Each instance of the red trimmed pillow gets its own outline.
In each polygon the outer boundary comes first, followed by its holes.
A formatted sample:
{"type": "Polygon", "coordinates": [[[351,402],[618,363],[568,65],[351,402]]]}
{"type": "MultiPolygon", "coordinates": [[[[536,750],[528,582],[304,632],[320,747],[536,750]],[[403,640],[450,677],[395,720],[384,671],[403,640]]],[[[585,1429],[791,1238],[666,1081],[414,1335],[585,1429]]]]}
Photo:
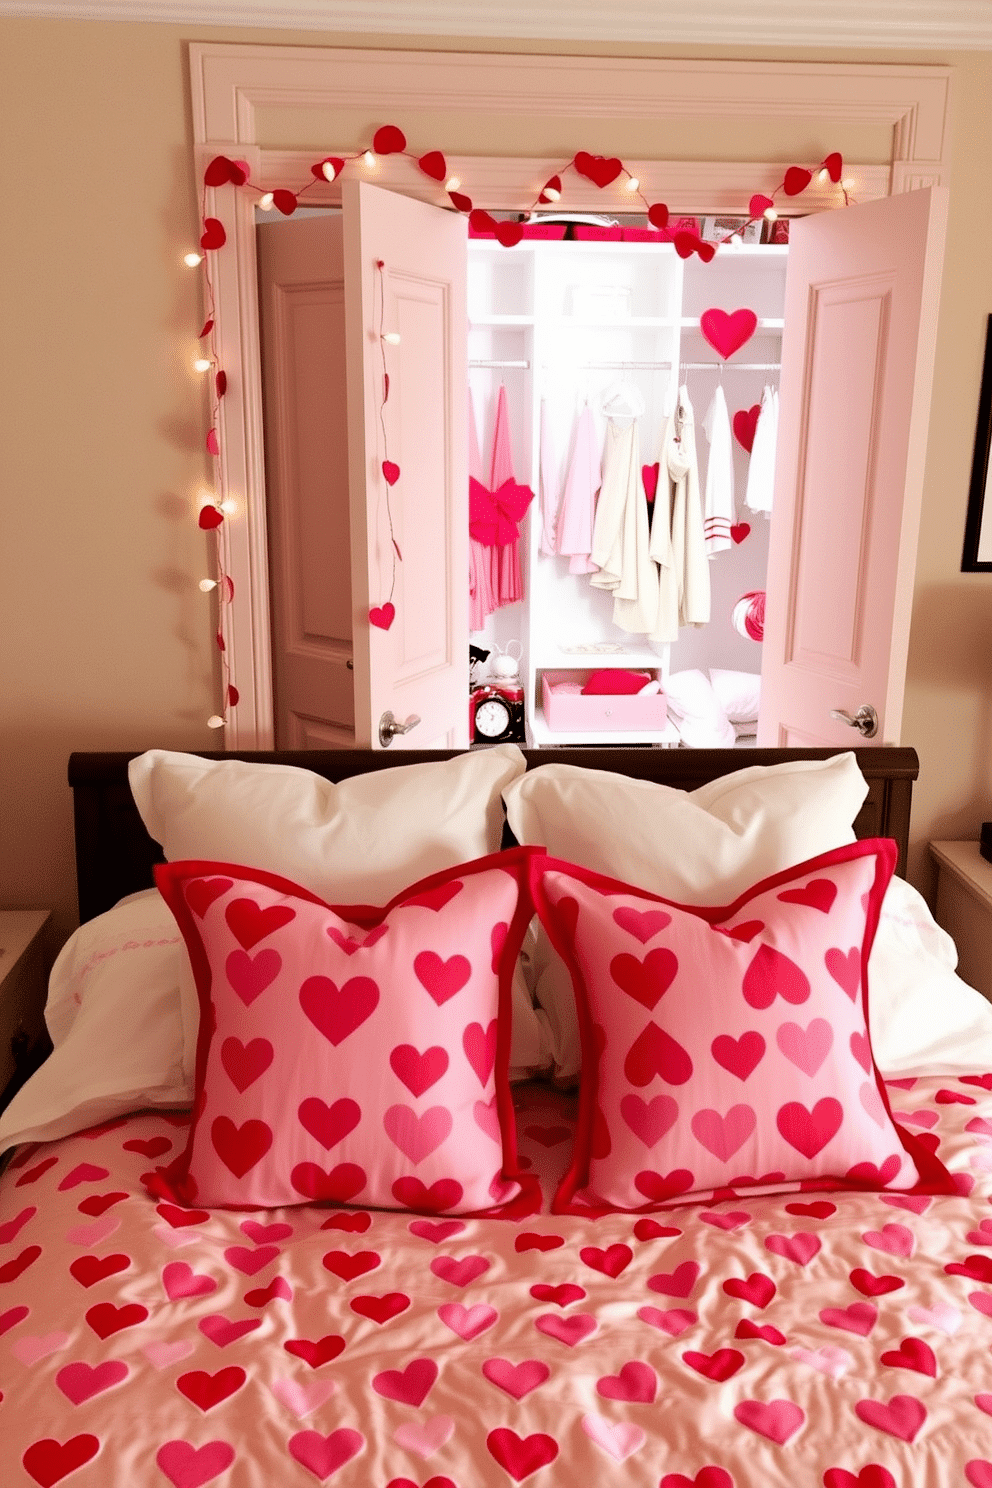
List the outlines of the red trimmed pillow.
{"type": "Polygon", "coordinates": [[[273,874],[217,862],[185,861],[157,867],[156,879],[187,943],[200,1001],[194,1118],[186,1150],[149,1182],[154,1192],[187,1204],[254,1209],[323,1202],[443,1213],[529,1214],[540,1202],[535,1180],[517,1169],[514,1119],[508,1080],[512,973],[532,908],[527,887],[529,848],[479,859],[422,879],[383,907],[331,907],[306,890],[273,874]]]}
{"type": "Polygon", "coordinates": [[[648,1211],[753,1192],[846,1188],[924,1192],[956,1192],[947,1170],[917,1138],[895,1126],[872,1053],[868,1030],[866,968],[883,896],[896,862],[895,844],[877,839],[838,848],[759,883],[726,908],[683,906],[555,858],[534,859],[536,909],[573,976],[582,1042],[583,1070],[574,1159],[554,1201],[555,1212],[648,1211]]]}

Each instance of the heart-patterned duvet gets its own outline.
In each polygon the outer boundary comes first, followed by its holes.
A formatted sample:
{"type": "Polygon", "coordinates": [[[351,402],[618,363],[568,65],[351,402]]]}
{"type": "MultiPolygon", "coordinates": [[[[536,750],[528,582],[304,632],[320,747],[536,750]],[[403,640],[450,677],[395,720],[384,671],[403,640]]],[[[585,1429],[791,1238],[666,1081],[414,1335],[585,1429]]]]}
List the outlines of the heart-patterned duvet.
{"type": "MultiPolygon", "coordinates": [[[[607,1215],[595,1221],[543,1213],[517,1222],[308,1207],[246,1213],[187,1210],[148,1197],[141,1176],[183,1145],[186,1117],[147,1113],[17,1154],[0,1181],[0,1484],[92,1488],[307,1488],[462,1488],[530,1482],[540,1488],[589,1483],[654,1488],[992,1488],[992,1075],[890,1083],[895,1117],[937,1149],[961,1189],[954,1198],[811,1193],[734,1199],[647,1216],[607,1215]]],[[[574,1106],[541,1086],[516,1091],[521,1151],[549,1194],[568,1161],[574,1106]]]]}

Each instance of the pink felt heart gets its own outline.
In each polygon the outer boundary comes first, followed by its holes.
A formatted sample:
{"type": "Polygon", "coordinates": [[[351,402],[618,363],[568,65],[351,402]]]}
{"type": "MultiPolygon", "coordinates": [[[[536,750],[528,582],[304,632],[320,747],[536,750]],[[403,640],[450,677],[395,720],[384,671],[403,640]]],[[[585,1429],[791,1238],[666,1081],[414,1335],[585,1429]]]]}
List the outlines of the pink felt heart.
{"type": "Polygon", "coordinates": [[[498,1320],[498,1311],[489,1304],[481,1303],[468,1307],[460,1303],[454,1302],[438,1307],[438,1316],[443,1323],[466,1342],[470,1342],[487,1330],[498,1320]]]}
{"type": "Polygon", "coordinates": [[[623,163],[615,157],[594,156],[584,151],[579,151],[574,158],[574,164],[577,171],[602,189],[616,180],[623,170],[623,163]]]}
{"type": "Polygon", "coordinates": [[[383,155],[402,152],[406,149],[407,141],[401,129],[394,125],[386,125],[379,127],[373,137],[373,149],[375,153],[383,155]]]}
{"type": "Polygon", "coordinates": [[[749,408],[738,410],[734,413],[732,422],[733,432],[739,443],[748,453],[752,452],[757,425],[761,410],[761,403],[756,403],[749,408]]]}
{"type": "Polygon", "coordinates": [[[550,1374],[550,1370],[547,1364],[536,1360],[526,1360],[516,1365],[503,1358],[489,1358],[482,1365],[482,1372],[485,1378],[516,1400],[520,1400],[547,1380],[550,1374]]]}
{"type": "Polygon", "coordinates": [[[757,327],[757,317],[753,309],[741,308],[729,313],[719,308],[709,308],[700,316],[700,327],[704,337],[723,359],[727,359],[744,346],[753,335],[757,327]]]}
{"type": "Polygon", "coordinates": [[[761,217],[767,209],[773,207],[774,203],[772,198],[759,192],[750,197],[749,208],[750,217],[754,218],[761,217]]]}
{"type": "Polygon", "coordinates": [[[222,248],[226,241],[226,231],[221,221],[213,217],[206,217],[204,221],[204,229],[200,239],[200,247],[207,251],[222,248]]]}
{"type": "Polygon", "coordinates": [[[447,170],[445,158],[442,152],[435,150],[426,153],[419,158],[417,163],[422,172],[435,181],[440,182],[444,180],[447,170]]]}
{"type": "Polygon", "coordinates": [[[365,1440],[361,1433],[350,1428],[341,1427],[325,1436],[317,1431],[305,1431],[297,1433],[287,1442],[289,1454],[318,1480],[322,1483],[358,1453],[365,1446],[365,1440]]]}
{"type": "Polygon", "coordinates": [[[497,1020],[493,1019],[485,1030],[480,1023],[469,1024],[463,1032],[462,1043],[465,1055],[483,1087],[487,1085],[495,1063],[497,1039],[497,1020]]]}
{"type": "Polygon", "coordinates": [[[641,473],[644,490],[648,502],[655,501],[660,470],[660,463],[656,461],[650,465],[643,465],[641,473]]]}
{"type": "Polygon", "coordinates": [[[653,1307],[645,1306],[639,1309],[637,1315],[641,1320],[673,1337],[677,1337],[698,1321],[698,1315],[689,1309],[675,1309],[661,1310],[653,1307]]]}
{"type": "Polygon", "coordinates": [[[388,460],[383,460],[381,468],[386,483],[391,487],[396,484],[400,476],[400,467],[395,462],[388,460]]]}
{"type": "Polygon", "coordinates": [[[734,1106],[724,1115],[713,1109],[700,1110],[693,1115],[690,1123],[693,1133],[702,1145],[722,1162],[727,1162],[749,1139],[757,1124],[757,1117],[753,1108],[745,1103],[734,1106]]]}
{"type": "Polygon", "coordinates": [[[906,1395],[895,1395],[886,1403],[870,1400],[861,1400],[854,1406],[855,1414],[865,1423],[908,1442],[912,1442],[926,1419],[927,1411],[922,1402],[914,1397],[906,1395]]]}
{"type": "Polygon", "coordinates": [[[383,606],[370,608],[368,613],[370,625],[387,631],[391,626],[395,617],[395,608],[393,604],[387,601],[383,606]]]}
{"type": "Polygon", "coordinates": [[[647,1284],[650,1289],[667,1296],[673,1296],[685,1299],[691,1295],[699,1276],[701,1268],[697,1262],[686,1261],[679,1264],[672,1273],[657,1273],[649,1277],[647,1284]]]}

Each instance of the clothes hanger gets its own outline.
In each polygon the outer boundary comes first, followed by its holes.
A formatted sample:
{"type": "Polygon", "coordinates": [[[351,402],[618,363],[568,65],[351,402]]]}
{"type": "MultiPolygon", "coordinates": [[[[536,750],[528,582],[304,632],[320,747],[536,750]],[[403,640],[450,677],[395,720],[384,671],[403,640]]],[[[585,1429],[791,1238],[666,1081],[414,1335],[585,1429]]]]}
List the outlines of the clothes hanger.
{"type": "Polygon", "coordinates": [[[646,405],[643,395],[635,385],[621,377],[608,386],[600,396],[600,410],[611,420],[639,418],[644,412],[646,405]]]}

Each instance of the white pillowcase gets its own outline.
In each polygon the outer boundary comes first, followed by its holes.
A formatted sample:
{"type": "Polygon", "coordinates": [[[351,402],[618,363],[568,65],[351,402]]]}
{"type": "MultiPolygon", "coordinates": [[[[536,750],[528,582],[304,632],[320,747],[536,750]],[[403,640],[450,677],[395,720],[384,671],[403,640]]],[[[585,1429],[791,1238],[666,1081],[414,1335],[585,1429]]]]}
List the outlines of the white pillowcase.
{"type": "Polygon", "coordinates": [[[761,674],[710,668],[709,677],[714,693],[732,724],[755,723],[759,716],[761,674]]]}
{"type": "Polygon", "coordinates": [[[155,888],[132,897],[77,929],[60,953],[52,969],[45,1015],[55,1051],[15,1095],[0,1117],[0,1152],[20,1142],[49,1140],[145,1106],[180,1107],[191,1104],[192,1084],[184,1062],[184,1042],[180,1008],[180,966],[188,959],[174,919],[155,888]]]}
{"type": "Polygon", "coordinates": [[[669,675],[664,684],[669,719],[676,725],[682,740],[687,746],[697,748],[733,748],[735,741],[735,731],[708,678],[699,670],[687,670],[669,675]]]}

